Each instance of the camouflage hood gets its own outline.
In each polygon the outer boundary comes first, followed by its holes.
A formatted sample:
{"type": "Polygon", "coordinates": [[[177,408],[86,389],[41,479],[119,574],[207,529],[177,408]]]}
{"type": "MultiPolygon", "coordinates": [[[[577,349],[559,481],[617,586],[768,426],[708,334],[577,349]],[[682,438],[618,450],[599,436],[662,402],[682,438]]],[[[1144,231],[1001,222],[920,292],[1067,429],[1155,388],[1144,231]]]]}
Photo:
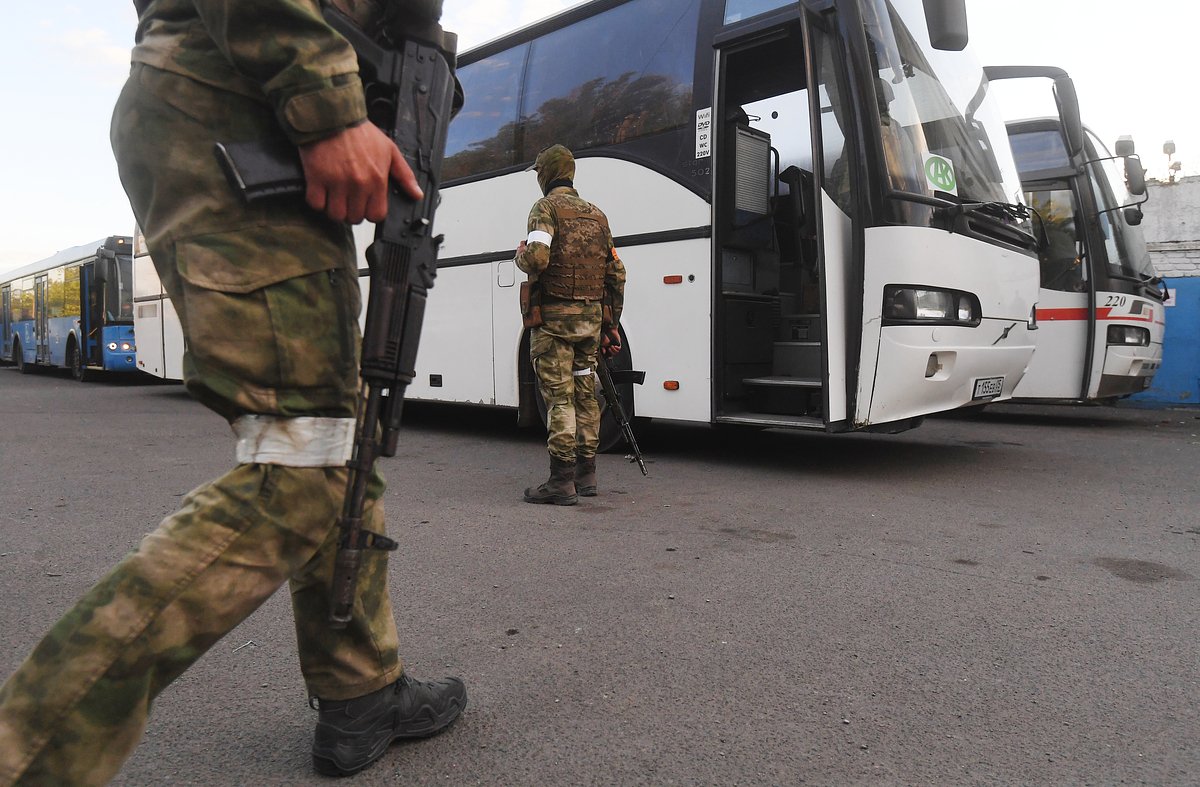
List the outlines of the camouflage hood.
{"type": "Polygon", "coordinates": [[[549,192],[549,184],[559,180],[573,181],[575,174],[575,160],[570,150],[560,144],[556,144],[547,148],[540,153],[531,168],[536,170],[539,185],[544,195],[549,192]]]}

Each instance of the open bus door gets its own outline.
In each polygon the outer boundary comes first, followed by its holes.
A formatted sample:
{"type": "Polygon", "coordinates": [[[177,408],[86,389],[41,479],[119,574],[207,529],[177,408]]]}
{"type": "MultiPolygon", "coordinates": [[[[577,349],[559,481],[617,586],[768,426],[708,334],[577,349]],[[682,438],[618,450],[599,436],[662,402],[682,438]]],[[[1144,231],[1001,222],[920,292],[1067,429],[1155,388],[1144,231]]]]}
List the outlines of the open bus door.
{"type": "Polygon", "coordinates": [[[98,365],[101,361],[101,328],[103,324],[103,285],[98,276],[95,263],[90,261],[80,265],[80,341],[82,345],[82,357],[84,366],[98,365]]]}
{"type": "Polygon", "coordinates": [[[12,359],[11,350],[12,329],[11,320],[11,288],[7,285],[0,289],[0,327],[3,331],[0,335],[0,359],[12,359]]]}
{"type": "Polygon", "coordinates": [[[47,294],[48,277],[44,274],[36,277],[34,281],[34,293],[35,363],[47,365],[50,361],[48,311],[46,302],[47,294]]]}
{"type": "Polygon", "coordinates": [[[829,352],[839,353],[841,334],[835,331],[832,346],[824,328],[822,244],[814,174],[812,106],[808,84],[803,25],[799,8],[788,8],[755,24],[732,26],[718,36],[718,89],[714,109],[714,265],[716,269],[714,419],[718,422],[825,429],[832,395],[838,415],[844,412],[844,398],[832,389],[845,387],[841,377],[829,386],[829,352]]]}

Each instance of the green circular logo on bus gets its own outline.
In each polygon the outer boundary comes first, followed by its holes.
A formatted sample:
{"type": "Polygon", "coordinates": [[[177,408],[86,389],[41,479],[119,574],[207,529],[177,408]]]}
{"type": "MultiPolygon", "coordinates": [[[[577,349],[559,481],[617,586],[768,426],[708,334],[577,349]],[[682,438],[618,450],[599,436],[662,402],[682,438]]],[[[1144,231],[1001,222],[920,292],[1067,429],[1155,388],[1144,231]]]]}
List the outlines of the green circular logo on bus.
{"type": "Polygon", "coordinates": [[[944,158],[930,155],[925,164],[925,173],[930,183],[940,190],[951,192],[956,188],[956,180],[952,163],[944,158]]]}

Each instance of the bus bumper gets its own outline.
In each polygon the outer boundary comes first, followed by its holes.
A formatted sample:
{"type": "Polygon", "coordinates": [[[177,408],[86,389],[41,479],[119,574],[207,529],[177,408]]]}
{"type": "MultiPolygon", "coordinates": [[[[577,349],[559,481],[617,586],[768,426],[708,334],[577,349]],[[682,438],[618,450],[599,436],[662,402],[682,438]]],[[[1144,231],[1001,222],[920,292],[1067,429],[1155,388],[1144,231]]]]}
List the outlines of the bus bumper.
{"type": "Polygon", "coordinates": [[[1097,394],[1101,398],[1125,396],[1140,392],[1149,387],[1155,374],[1161,366],[1162,354],[1162,344],[1147,347],[1114,345],[1108,346],[1097,394]]]}
{"type": "Polygon", "coordinates": [[[1035,348],[1033,335],[1024,321],[985,319],[978,327],[942,326],[890,326],[882,328],[877,366],[878,372],[870,395],[869,422],[879,423],[926,415],[1011,398],[1031,359],[1035,348]]]}
{"type": "Polygon", "coordinates": [[[108,372],[131,372],[137,370],[136,357],[134,353],[125,353],[119,352],[115,353],[105,352],[103,359],[103,369],[108,372]]]}

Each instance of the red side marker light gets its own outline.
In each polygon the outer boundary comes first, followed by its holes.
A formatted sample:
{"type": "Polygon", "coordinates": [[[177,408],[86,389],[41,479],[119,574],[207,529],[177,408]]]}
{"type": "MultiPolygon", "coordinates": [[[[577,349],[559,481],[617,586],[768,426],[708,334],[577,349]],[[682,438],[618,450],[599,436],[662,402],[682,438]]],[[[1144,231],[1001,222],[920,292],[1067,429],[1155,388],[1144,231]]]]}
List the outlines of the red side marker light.
{"type": "Polygon", "coordinates": [[[663,276],[663,280],[665,284],[678,284],[682,283],[683,279],[682,275],[671,275],[667,276],[663,276]]]}
{"type": "Polygon", "coordinates": [[[663,386],[665,390],[673,391],[678,390],[680,386],[678,381],[668,380],[663,382],[663,386]]]}

